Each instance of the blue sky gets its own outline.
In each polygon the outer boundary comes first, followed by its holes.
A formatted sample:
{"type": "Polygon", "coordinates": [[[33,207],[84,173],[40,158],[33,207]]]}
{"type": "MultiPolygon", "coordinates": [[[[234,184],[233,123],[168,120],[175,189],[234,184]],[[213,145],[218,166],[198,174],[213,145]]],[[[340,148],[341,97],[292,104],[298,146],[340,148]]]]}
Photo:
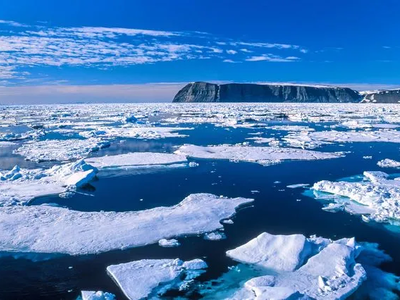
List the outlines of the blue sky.
{"type": "Polygon", "coordinates": [[[240,82],[285,82],[316,83],[346,85],[361,89],[400,86],[400,21],[398,17],[400,2],[395,0],[354,0],[318,1],[312,0],[240,1],[210,0],[104,1],[41,1],[0,0],[0,88],[0,103],[72,102],[83,101],[169,101],[175,92],[187,82],[193,81],[240,82]]]}

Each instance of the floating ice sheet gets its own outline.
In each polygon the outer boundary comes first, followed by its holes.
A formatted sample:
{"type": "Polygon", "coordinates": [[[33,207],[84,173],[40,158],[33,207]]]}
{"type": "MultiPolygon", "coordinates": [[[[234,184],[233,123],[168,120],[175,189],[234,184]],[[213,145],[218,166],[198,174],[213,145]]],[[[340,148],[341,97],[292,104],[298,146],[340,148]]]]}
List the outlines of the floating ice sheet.
{"type": "Polygon", "coordinates": [[[152,167],[173,165],[187,163],[187,160],[185,156],[167,153],[143,152],[136,152],[130,153],[117,155],[98,157],[93,157],[85,159],[86,162],[96,167],[101,171],[124,170],[134,168],[139,168],[152,167]]]}
{"type": "Polygon", "coordinates": [[[364,172],[363,181],[355,182],[340,181],[336,182],[328,181],[322,181],[318,182],[313,185],[314,196],[318,199],[327,200],[341,205],[343,209],[351,213],[356,214],[369,215],[362,219],[366,221],[371,219],[380,222],[387,222],[391,224],[400,225],[400,178],[388,179],[389,175],[383,172],[374,171],[364,172]]]}
{"type": "Polygon", "coordinates": [[[71,189],[83,186],[91,181],[95,176],[97,172],[96,168],[88,164],[85,161],[81,160],[76,162],[55,166],[49,169],[22,169],[16,166],[11,170],[0,172],[0,206],[7,206],[17,204],[24,204],[35,198],[48,195],[59,194],[71,189]]]}
{"type": "Polygon", "coordinates": [[[128,299],[132,300],[156,297],[163,294],[170,289],[175,289],[182,290],[194,278],[202,274],[207,267],[206,263],[199,259],[185,262],[179,259],[154,259],[152,260],[140,260],[107,267],[107,271],[121,289],[128,299]]]}
{"type": "Polygon", "coordinates": [[[312,151],[308,150],[289,148],[261,147],[242,146],[240,145],[234,146],[230,145],[208,146],[183,145],[174,153],[191,157],[206,159],[220,159],[258,163],[262,165],[271,165],[286,160],[314,160],[338,158],[342,155],[337,153],[312,151]]]}
{"type": "Polygon", "coordinates": [[[65,161],[78,159],[86,157],[90,153],[109,146],[110,142],[95,138],[91,138],[87,139],[77,139],[55,140],[34,141],[23,144],[20,148],[14,150],[14,153],[24,156],[27,160],[38,161],[65,161]]]}
{"type": "Polygon", "coordinates": [[[70,210],[66,208],[46,206],[18,206],[0,207],[0,252],[35,253],[54,253],[75,255],[99,253],[117,249],[124,249],[156,243],[161,239],[211,232],[223,228],[220,221],[231,217],[239,206],[252,202],[254,200],[242,198],[224,198],[209,194],[192,194],[175,206],[157,208],[134,212],[82,212],[70,210]]]}

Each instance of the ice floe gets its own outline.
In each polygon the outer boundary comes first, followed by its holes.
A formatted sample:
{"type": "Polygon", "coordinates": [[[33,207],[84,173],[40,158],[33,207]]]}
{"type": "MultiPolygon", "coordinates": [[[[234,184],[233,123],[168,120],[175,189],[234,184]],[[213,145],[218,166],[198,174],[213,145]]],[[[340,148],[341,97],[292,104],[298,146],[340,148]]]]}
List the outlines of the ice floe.
{"type": "MultiPolygon", "coordinates": [[[[287,235],[274,235],[262,232],[258,237],[235,249],[227,251],[228,256],[242,263],[227,272],[218,279],[202,285],[200,292],[205,299],[297,299],[344,299],[352,295],[355,291],[365,289],[368,293],[390,294],[394,290],[399,290],[400,286],[395,286],[396,276],[385,273],[378,268],[381,263],[389,261],[390,257],[377,248],[377,244],[358,243],[352,238],[333,241],[329,239],[314,236],[307,238],[301,234],[287,235]],[[362,284],[369,278],[368,286],[364,288],[362,284]],[[376,275],[380,272],[386,276],[381,279],[376,275]],[[385,281],[383,285],[379,286],[381,281],[385,281]]],[[[365,295],[365,291],[361,293],[365,295]]]]}
{"type": "Polygon", "coordinates": [[[400,168],[400,162],[390,159],[385,159],[378,162],[377,165],[382,168],[400,168]]]}
{"type": "Polygon", "coordinates": [[[114,294],[106,292],[98,291],[82,291],[81,293],[81,297],[77,299],[82,300],[115,300],[116,298],[114,294]]]}
{"type": "Polygon", "coordinates": [[[185,156],[175,154],[167,153],[145,152],[134,152],[125,154],[97,157],[93,157],[85,159],[86,162],[92,165],[97,168],[101,171],[124,170],[134,168],[165,166],[180,164],[186,164],[187,160],[185,156]]]}
{"type": "Polygon", "coordinates": [[[117,249],[124,249],[157,243],[161,239],[168,239],[181,236],[200,234],[215,231],[223,228],[221,221],[232,217],[235,213],[237,208],[245,204],[251,203],[253,199],[239,198],[226,198],[208,194],[192,194],[175,206],[161,207],[135,212],[83,212],[70,210],[66,208],[40,205],[41,206],[14,206],[0,207],[0,231],[2,235],[0,241],[0,252],[33,253],[54,253],[75,255],[99,253],[117,249]]]}
{"type": "Polygon", "coordinates": [[[113,138],[125,138],[148,139],[176,138],[186,137],[186,135],[177,132],[182,131],[192,130],[194,128],[182,127],[154,127],[139,125],[128,125],[130,126],[116,127],[100,127],[95,130],[89,131],[83,131],[79,133],[82,136],[88,138],[92,137],[113,138]]]}
{"type": "Polygon", "coordinates": [[[177,154],[202,159],[221,159],[235,161],[240,161],[256,163],[263,165],[269,165],[278,163],[285,160],[314,160],[338,158],[342,155],[338,153],[322,152],[291,148],[259,147],[244,146],[238,145],[234,146],[230,145],[208,146],[184,145],[174,152],[177,154]]]}
{"type": "Polygon", "coordinates": [[[150,298],[160,296],[171,289],[181,290],[186,288],[187,284],[192,280],[203,273],[207,267],[206,263],[200,259],[196,259],[189,261],[183,261],[179,259],[154,259],[150,260],[140,260],[107,267],[107,272],[121,289],[127,298],[131,300],[150,298]]]}
{"type": "Polygon", "coordinates": [[[370,219],[380,222],[386,222],[399,225],[400,217],[400,178],[390,179],[387,173],[375,171],[363,172],[363,180],[358,182],[339,181],[335,182],[323,180],[314,184],[312,189],[316,198],[339,204],[335,206],[329,206],[325,209],[330,210],[343,209],[353,214],[369,215],[365,220],[370,219]]]}
{"type": "Polygon", "coordinates": [[[17,204],[24,204],[35,198],[43,196],[62,193],[69,190],[78,188],[83,186],[90,182],[96,175],[97,169],[80,159],[79,161],[62,165],[56,165],[49,169],[22,169],[16,165],[12,170],[0,172],[0,206],[7,206],[17,204]]]}
{"type": "Polygon", "coordinates": [[[176,247],[180,246],[180,242],[179,244],[178,240],[174,239],[161,239],[161,241],[160,239],[158,243],[159,245],[159,246],[168,248],[169,247],[176,247]]]}
{"type": "Polygon", "coordinates": [[[87,139],[77,139],[55,140],[34,141],[23,144],[20,148],[14,150],[14,153],[24,156],[26,160],[39,161],[66,161],[78,159],[86,157],[90,153],[109,146],[109,142],[101,139],[93,138],[87,139]]]}

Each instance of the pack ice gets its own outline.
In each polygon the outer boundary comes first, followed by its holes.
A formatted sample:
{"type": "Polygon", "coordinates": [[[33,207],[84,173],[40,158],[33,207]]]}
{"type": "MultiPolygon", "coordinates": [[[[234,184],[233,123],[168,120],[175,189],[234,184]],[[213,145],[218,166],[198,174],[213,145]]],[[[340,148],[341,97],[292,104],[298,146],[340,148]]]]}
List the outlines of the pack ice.
{"type": "MultiPolygon", "coordinates": [[[[363,173],[363,180],[359,182],[353,182],[341,181],[335,182],[323,180],[314,184],[312,188],[314,192],[314,196],[318,199],[327,200],[336,203],[336,210],[342,209],[354,214],[359,214],[364,215],[363,221],[374,220],[378,222],[387,222],[391,224],[399,225],[400,217],[400,177],[390,179],[388,174],[378,171],[367,171],[363,173]]],[[[331,205],[326,208],[328,209],[334,206],[331,205]]]]}
{"type": "Polygon", "coordinates": [[[128,299],[133,300],[140,299],[157,298],[170,289],[184,290],[189,283],[204,272],[208,265],[202,259],[196,259],[189,261],[183,261],[179,259],[158,259],[147,260],[143,260],[135,261],[107,267],[107,272],[121,289],[128,299]]]}
{"type": "Polygon", "coordinates": [[[299,149],[291,148],[261,147],[253,147],[237,145],[235,146],[230,145],[208,146],[184,145],[174,152],[177,154],[191,157],[205,159],[219,159],[257,163],[263,165],[271,165],[286,160],[315,160],[339,158],[342,155],[338,153],[323,152],[299,149]]]}
{"type": "Polygon", "coordinates": [[[9,206],[0,208],[0,231],[1,235],[0,244],[0,252],[21,253],[54,253],[76,255],[91,254],[113,250],[131,248],[156,243],[160,240],[187,235],[192,235],[210,232],[223,228],[221,221],[232,217],[238,207],[252,202],[252,199],[219,197],[211,194],[191,194],[177,205],[169,207],[161,207],[135,212],[83,212],[70,210],[66,208],[42,205],[38,206],[9,206]]]}

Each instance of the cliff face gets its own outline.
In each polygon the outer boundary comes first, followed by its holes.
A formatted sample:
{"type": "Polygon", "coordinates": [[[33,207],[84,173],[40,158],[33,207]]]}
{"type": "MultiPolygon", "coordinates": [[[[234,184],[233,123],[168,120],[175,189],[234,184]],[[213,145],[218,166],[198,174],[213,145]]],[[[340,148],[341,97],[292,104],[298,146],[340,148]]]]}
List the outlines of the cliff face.
{"type": "Polygon", "coordinates": [[[369,103],[400,103],[400,89],[395,89],[397,90],[387,90],[368,93],[366,93],[362,102],[369,103]]]}
{"type": "Polygon", "coordinates": [[[178,92],[172,102],[330,102],[334,103],[339,102],[360,102],[362,98],[358,92],[348,88],[334,87],[320,87],[297,85],[278,85],[270,84],[266,85],[254,84],[221,84],[221,85],[203,82],[195,82],[187,85],[178,92]]]}

